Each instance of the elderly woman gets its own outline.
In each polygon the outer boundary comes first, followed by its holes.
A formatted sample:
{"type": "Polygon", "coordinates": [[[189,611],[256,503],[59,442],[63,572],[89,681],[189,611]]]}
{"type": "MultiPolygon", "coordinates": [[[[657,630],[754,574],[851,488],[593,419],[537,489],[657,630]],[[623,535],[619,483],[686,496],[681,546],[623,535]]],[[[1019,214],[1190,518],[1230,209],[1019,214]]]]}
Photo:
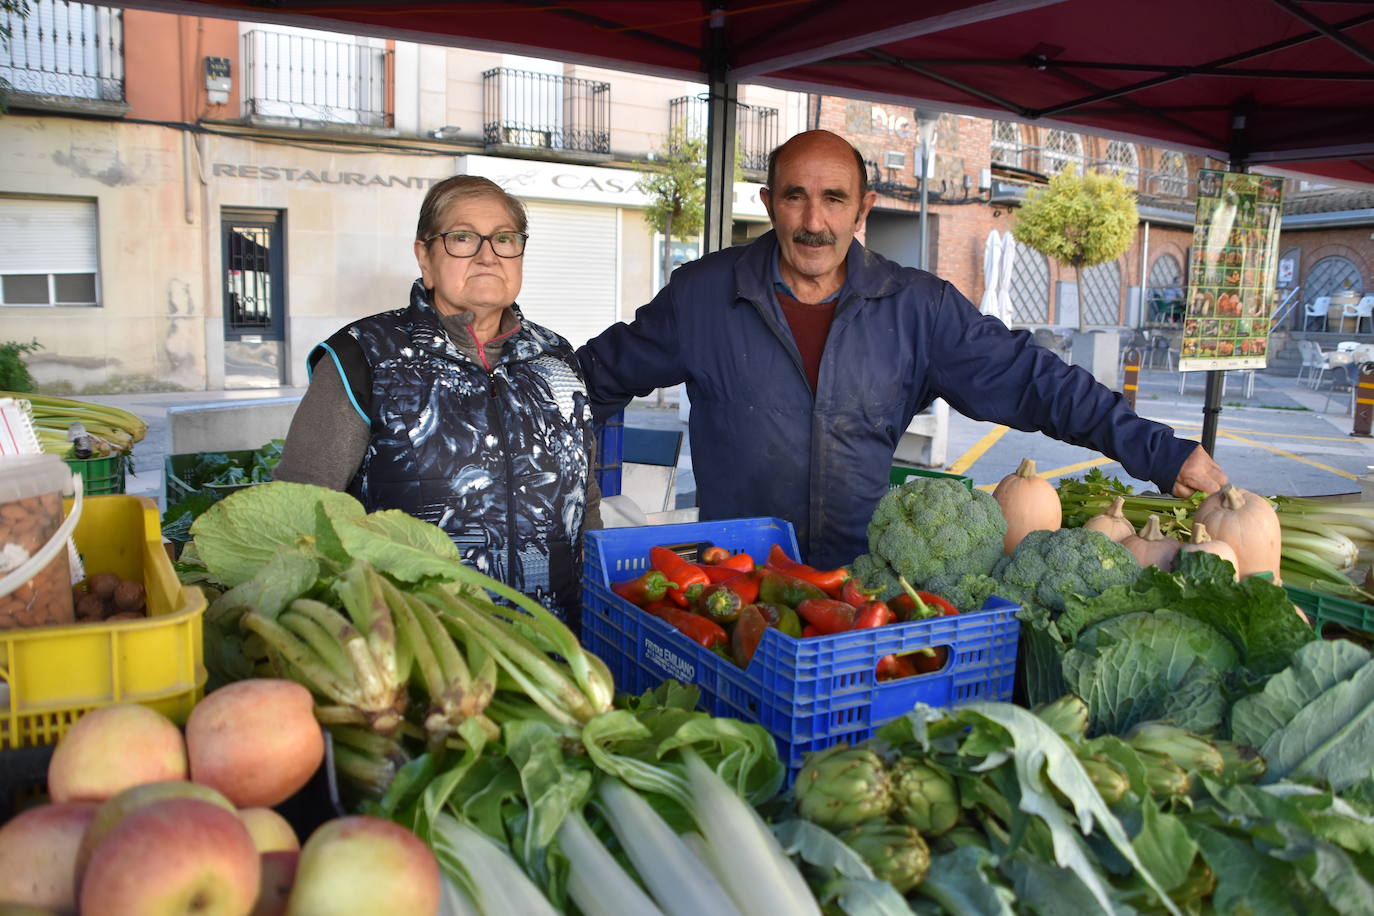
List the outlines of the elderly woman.
{"type": "Polygon", "coordinates": [[[569,620],[575,622],[582,539],[589,518],[598,526],[596,487],[589,470],[594,442],[585,385],[571,345],[557,334],[525,319],[515,301],[521,287],[527,223],[523,204],[485,177],[455,176],[432,186],[421,207],[414,248],[421,275],[411,288],[409,306],[352,322],[310,353],[311,383],[293,419],[275,478],[348,490],[369,510],[398,509],[434,523],[450,535],[466,563],[526,593],[569,620]]]}

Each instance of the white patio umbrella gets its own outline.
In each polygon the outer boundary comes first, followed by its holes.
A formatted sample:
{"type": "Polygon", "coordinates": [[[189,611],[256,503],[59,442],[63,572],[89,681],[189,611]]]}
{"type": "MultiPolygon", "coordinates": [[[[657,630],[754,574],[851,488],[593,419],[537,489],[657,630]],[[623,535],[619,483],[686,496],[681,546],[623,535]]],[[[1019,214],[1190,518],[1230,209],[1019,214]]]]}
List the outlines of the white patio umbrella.
{"type": "Polygon", "coordinates": [[[1013,305],[1010,295],[1010,290],[1015,264],[1017,243],[1009,230],[1004,235],[1001,252],[997,291],[999,317],[1009,326],[1013,318],[1013,305]]]}
{"type": "Polygon", "coordinates": [[[1002,258],[1003,243],[1001,234],[995,230],[990,231],[985,244],[984,261],[984,289],[980,304],[980,312],[1001,318],[998,291],[1002,258]]]}

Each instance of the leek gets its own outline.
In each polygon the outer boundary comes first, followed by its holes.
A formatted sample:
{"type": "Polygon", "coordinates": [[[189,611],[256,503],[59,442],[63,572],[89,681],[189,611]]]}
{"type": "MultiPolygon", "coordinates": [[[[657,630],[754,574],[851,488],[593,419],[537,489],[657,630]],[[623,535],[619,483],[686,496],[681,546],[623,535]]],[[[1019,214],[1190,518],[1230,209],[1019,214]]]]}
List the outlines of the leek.
{"type": "MultiPolygon", "coordinates": [[[[662,916],[663,912],[615,860],[592,831],[579,810],[573,810],[565,817],[557,835],[561,849],[570,862],[569,893],[585,916],[662,916]]],[[[698,910],[692,915],[715,912],[711,910],[698,910]]]]}
{"type": "Polygon", "coordinates": [[[617,779],[608,777],[602,780],[598,793],[602,811],[640,877],[668,916],[734,916],[739,912],[707,866],[669,826],[644,798],[617,779]]]}

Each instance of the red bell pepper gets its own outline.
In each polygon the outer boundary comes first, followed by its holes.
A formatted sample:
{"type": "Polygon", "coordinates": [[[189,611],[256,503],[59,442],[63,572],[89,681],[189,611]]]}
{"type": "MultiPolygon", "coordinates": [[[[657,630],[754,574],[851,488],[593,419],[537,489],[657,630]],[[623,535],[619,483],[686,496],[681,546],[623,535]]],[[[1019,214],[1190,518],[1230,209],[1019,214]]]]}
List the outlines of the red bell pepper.
{"type": "Polygon", "coordinates": [[[765,568],[760,573],[760,599],[768,603],[781,604],[795,608],[805,599],[823,599],[827,597],[823,590],[810,583],[773,569],[765,568]]]}
{"type": "Polygon", "coordinates": [[[730,551],[725,548],[713,545],[704,549],[701,553],[699,559],[700,564],[705,565],[719,565],[730,556],[730,551]]]}
{"type": "Polygon", "coordinates": [[[762,577],[759,570],[739,573],[718,583],[738,594],[741,599],[742,604],[752,604],[758,602],[762,577]]]}
{"type": "Polygon", "coordinates": [[[670,581],[668,596],[674,603],[683,608],[688,607],[687,589],[694,584],[706,585],[710,584],[709,578],[699,567],[683,559],[673,551],[661,546],[650,547],[649,557],[652,568],[662,572],[670,581]]]}
{"type": "Polygon", "coordinates": [[[840,599],[856,608],[860,608],[867,602],[875,598],[882,589],[864,589],[858,579],[852,576],[846,579],[841,588],[840,599]]]}
{"type": "Polygon", "coordinates": [[[845,602],[827,598],[812,598],[800,602],[796,608],[798,615],[822,634],[830,634],[848,631],[854,628],[857,610],[845,602]]]}
{"type": "Polygon", "coordinates": [[[848,570],[842,567],[831,570],[819,570],[809,565],[792,560],[779,545],[774,544],[770,549],[766,565],[770,568],[810,583],[821,589],[831,597],[838,597],[845,580],[850,578],[848,570]]]}
{"type": "Polygon", "coordinates": [[[802,630],[801,634],[803,638],[809,638],[823,635],[821,632],[811,625],[807,625],[802,630]]]}
{"type": "Polygon", "coordinates": [[[614,583],[610,586],[613,592],[631,603],[641,607],[652,602],[662,600],[665,596],[670,584],[666,576],[658,570],[650,569],[635,579],[614,583]]]}
{"type": "Polygon", "coordinates": [[[934,672],[943,668],[948,658],[948,647],[941,646],[929,651],[925,650],[920,650],[902,658],[909,659],[914,673],[921,674],[934,672]]]}
{"type": "Polygon", "coordinates": [[[751,605],[741,612],[732,632],[731,642],[732,654],[737,665],[742,668],[747,668],[768,626],[766,618],[757,606],[751,605]]]}
{"type": "Polygon", "coordinates": [[[916,590],[903,578],[898,577],[905,593],[892,599],[890,605],[896,613],[899,620],[903,622],[933,618],[939,616],[958,616],[958,609],[946,599],[935,594],[916,590]]]}
{"type": "Polygon", "coordinates": [[[650,604],[644,608],[645,611],[667,622],[699,645],[709,649],[728,642],[728,636],[722,627],[705,617],[679,608],[667,601],[659,601],[650,604]]]}
{"type": "Polygon", "coordinates": [[[858,611],[855,617],[853,628],[854,630],[880,627],[896,621],[896,615],[885,602],[873,600],[865,603],[858,611]]]}
{"type": "Polygon", "coordinates": [[[745,552],[740,552],[730,555],[719,561],[718,565],[735,569],[741,572],[751,572],[756,568],[756,564],[752,556],[745,552]]]}
{"type": "Polygon", "coordinates": [[[744,603],[738,593],[729,588],[728,583],[705,586],[699,592],[694,589],[690,601],[691,611],[705,616],[719,624],[731,624],[739,618],[744,603]]]}

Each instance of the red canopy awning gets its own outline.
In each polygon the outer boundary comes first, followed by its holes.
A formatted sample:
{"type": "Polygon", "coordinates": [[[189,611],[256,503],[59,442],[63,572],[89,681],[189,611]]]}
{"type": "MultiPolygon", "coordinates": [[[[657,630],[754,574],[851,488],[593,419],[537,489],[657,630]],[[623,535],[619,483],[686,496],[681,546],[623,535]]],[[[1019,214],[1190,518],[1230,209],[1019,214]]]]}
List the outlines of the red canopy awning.
{"type": "Polygon", "coordinates": [[[426,0],[273,0],[269,3],[226,0],[139,0],[121,5],[190,14],[303,25],[431,43],[508,51],[701,81],[721,62],[733,80],[1074,128],[1339,180],[1374,183],[1374,5],[1346,0],[1012,0],[879,3],[838,0],[596,0],[476,0],[469,2],[426,0]]]}

